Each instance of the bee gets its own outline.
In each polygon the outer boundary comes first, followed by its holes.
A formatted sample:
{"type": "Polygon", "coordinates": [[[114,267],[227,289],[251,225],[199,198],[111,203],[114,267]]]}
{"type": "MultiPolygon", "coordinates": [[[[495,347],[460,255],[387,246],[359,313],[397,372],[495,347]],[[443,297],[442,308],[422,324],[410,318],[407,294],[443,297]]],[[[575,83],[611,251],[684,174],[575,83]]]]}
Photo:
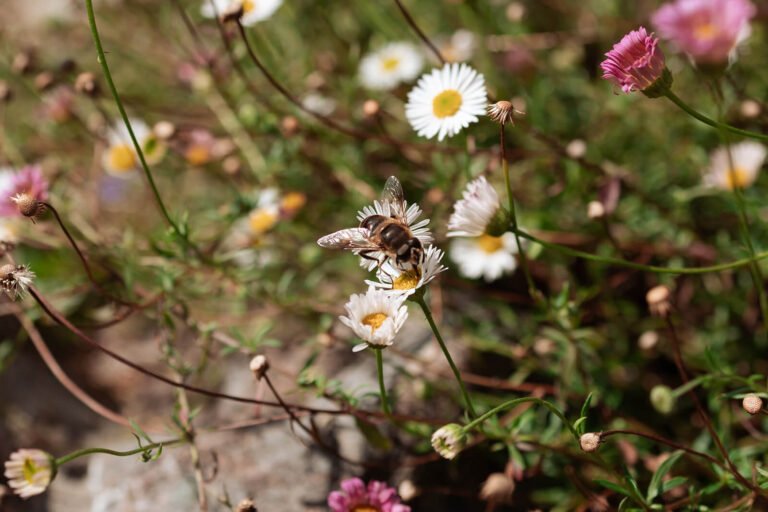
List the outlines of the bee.
{"type": "Polygon", "coordinates": [[[389,212],[389,216],[377,214],[367,216],[361,220],[359,227],[340,230],[320,238],[317,243],[322,247],[337,249],[349,249],[365,259],[376,261],[379,267],[389,258],[397,269],[419,273],[419,269],[424,257],[423,243],[414,235],[409,226],[406,212],[407,206],[401,184],[396,177],[392,176],[387,181],[381,195],[382,211],[389,212]]]}

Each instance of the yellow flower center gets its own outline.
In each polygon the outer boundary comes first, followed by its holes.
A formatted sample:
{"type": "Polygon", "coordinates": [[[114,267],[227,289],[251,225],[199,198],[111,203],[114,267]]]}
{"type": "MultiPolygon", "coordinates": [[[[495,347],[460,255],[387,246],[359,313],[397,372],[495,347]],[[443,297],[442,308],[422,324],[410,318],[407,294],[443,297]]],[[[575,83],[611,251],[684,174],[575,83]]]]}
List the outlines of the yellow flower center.
{"type": "Polygon", "coordinates": [[[726,184],[728,188],[732,190],[735,188],[744,188],[750,185],[751,181],[749,174],[742,168],[736,167],[727,172],[726,177],[726,184]]]}
{"type": "Polygon", "coordinates": [[[447,89],[436,96],[433,100],[433,112],[436,117],[443,118],[451,116],[457,113],[462,104],[462,96],[458,91],[451,89],[447,89]]]}
{"type": "MultiPolygon", "coordinates": [[[[381,326],[388,317],[385,313],[372,313],[367,315],[362,319],[361,323],[364,325],[370,326],[374,332],[381,326]]],[[[359,510],[365,510],[364,508],[359,510]]]]}
{"type": "Polygon", "coordinates": [[[249,225],[252,232],[257,235],[263,234],[276,225],[278,218],[277,214],[272,211],[262,208],[249,215],[249,225]]]}
{"type": "Polygon", "coordinates": [[[253,0],[243,0],[242,4],[243,12],[244,13],[248,13],[255,9],[255,1],[253,0]]]}
{"type": "Polygon", "coordinates": [[[31,484],[35,483],[35,477],[38,472],[41,468],[31,459],[25,459],[23,466],[23,477],[25,481],[31,484]]]}
{"type": "Polygon", "coordinates": [[[716,37],[718,33],[718,29],[716,25],[710,22],[705,22],[698,25],[694,28],[694,32],[695,36],[699,39],[708,40],[716,37]]]}
{"type": "Polygon", "coordinates": [[[292,213],[297,211],[305,205],[306,201],[306,197],[303,193],[297,192],[289,192],[282,198],[280,203],[281,209],[292,213]]]}
{"type": "Polygon", "coordinates": [[[502,248],[503,244],[502,237],[496,237],[486,234],[484,234],[477,238],[477,243],[481,249],[485,252],[490,254],[496,252],[502,248]]]}
{"type": "Polygon", "coordinates": [[[415,272],[407,271],[408,272],[403,272],[394,280],[392,284],[392,288],[398,290],[407,290],[415,288],[418,284],[419,280],[419,276],[415,272]]]}
{"type": "Polygon", "coordinates": [[[110,169],[117,171],[128,171],[135,168],[137,161],[134,151],[131,147],[125,144],[119,144],[109,148],[108,160],[110,169]]]}
{"type": "Polygon", "coordinates": [[[356,506],[351,509],[351,512],[379,512],[381,511],[377,508],[367,504],[365,505],[360,505],[356,506]]]}
{"type": "Polygon", "coordinates": [[[192,165],[197,166],[206,164],[210,159],[210,153],[207,147],[200,145],[194,145],[189,147],[185,153],[185,157],[188,162],[192,165]]]}
{"type": "Polygon", "coordinates": [[[382,60],[382,68],[386,71],[390,72],[395,70],[398,66],[400,62],[399,58],[393,57],[389,57],[382,60]]]}

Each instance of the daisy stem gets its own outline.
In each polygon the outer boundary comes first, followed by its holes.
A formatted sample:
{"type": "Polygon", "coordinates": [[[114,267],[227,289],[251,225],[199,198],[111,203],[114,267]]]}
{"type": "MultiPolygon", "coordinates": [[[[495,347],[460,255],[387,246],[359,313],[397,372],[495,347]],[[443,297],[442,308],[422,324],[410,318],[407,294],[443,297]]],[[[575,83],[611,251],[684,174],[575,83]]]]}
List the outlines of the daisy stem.
{"type": "Polygon", "coordinates": [[[392,414],[384,380],[383,361],[382,349],[374,349],[376,359],[378,378],[382,408],[383,412],[388,416],[392,414]]]}
{"type": "Polygon", "coordinates": [[[563,414],[556,406],[549,402],[535,397],[524,397],[511,400],[503,403],[481,415],[463,427],[464,432],[468,432],[480,425],[487,420],[499,413],[503,411],[521,404],[531,402],[545,407],[548,409],[560,419],[577,441],[579,440],[579,434],[563,414]]]}
{"type": "Polygon", "coordinates": [[[763,134],[747,130],[740,129],[725,123],[718,122],[706,116],[695,110],[684,102],[675,94],[669,88],[664,95],[677,106],[691,116],[703,123],[720,130],[726,131],[743,136],[765,141],[768,141],[768,135],[763,134]]]}
{"type": "Polygon", "coordinates": [[[477,415],[462,378],[459,370],[452,358],[446,345],[433,318],[430,308],[425,301],[423,296],[412,299],[418,303],[424,313],[427,320],[436,338],[445,357],[449,364],[460,387],[467,410],[470,418],[476,418],[477,415]]]}
{"type": "Polygon", "coordinates": [[[754,257],[744,258],[730,262],[710,266],[698,267],[663,267],[659,266],[645,265],[621,259],[596,255],[555,243],[548,242],[522,231],[518,230],[516,232],[522,237],[549,249],[555,250],[564,254],[571,256],[601,263],[640,270],[660,274],[679,274],[683,275],[702,274],[716,272],[733,269],[751,264],[758,261],[768,258],[768,251],[755,253],[754,257]]]}
{"type": "Polygon", "coordinates": [[[185,245],[203,259],[203,255],[195,245],[191,243],[186,232],[181,230],[177,223],[172,219],[164,203],[145,158],[141,145],[137,139],[112,77],[107,61],[98,30],[92,0],[85,0],[89,23],[92,35],[96,48],[99,62],[111,93],[124,123],[127,129],[150,187],[163,216],[176,234],[178,235],[185,245]]]}
{"type": "Polygon", "coordinates": [[[69,462],[77,458],[97,453],[102,453],[121,457],[134,455],[163,447],[181,443],[186,439],[178,438],[166,441],[153,443],[128,451],[117,451],[105,448],[85,448],[63,456],[55,460],[55,463],[57,467],[69,462]]]}
{"type": "Polygon", "coordinates": [[[505,182],[507,192],[510,216],[521,265],[527,284],[529,293],[532,298],[536,299],[540,296],[534,284],[529,268],[527,256],[521,242],[518,232],[518,227],[514,197],[512,191],[510,176],[509,163],[506,152],[505,129],[505,123],[500,123],[500,156],[505,182]]]}

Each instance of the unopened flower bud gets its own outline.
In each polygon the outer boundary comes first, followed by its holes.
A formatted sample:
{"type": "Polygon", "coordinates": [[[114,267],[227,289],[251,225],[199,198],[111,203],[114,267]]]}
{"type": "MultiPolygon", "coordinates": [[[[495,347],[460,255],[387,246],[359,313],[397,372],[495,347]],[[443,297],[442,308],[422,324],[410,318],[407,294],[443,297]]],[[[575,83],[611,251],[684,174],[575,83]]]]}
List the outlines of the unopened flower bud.
{"type": "Polygon", "coordinates": [[[585,141],[581,139],[574,139],[567,144],[565,148],[566,154],[571,158],[576,159],[584,157],[586,153],[587,149],[587,145],[585,141]]]}
{"type": "Polygon", "coordinates": [[[298,131],[300,126],[297,118],[293,116],[287,116],[282,119],[280,124],[282,132],[284,136],[289,137],[295,135],[298,131]]]}
{"type": "Polygon", "coordinates": [[[32,70],[34,61],[34,55],[32,51],[22,51],[15,55],[12,61],[11,67],[12,71],[18,74],[25,74],[32,70]]]}
{"type": "Polygon", "coordinates": [[[593,452],[597,450],[602,441],[602,434],[598,432],[599,433],[586,433],[582,434],[579,440],[580,446],[583,451],[587,453],[593,452]]]}
{"type": "Polygon", "coordinates": [[[480,492],[480,499],[494,503],[511,503],[513,494],[515,489],[515,484],[514,480],[504,473],[493,473],[488,476],[483,485],[480,492]]]}
{"type": "Polygon", "coordinates": [[[591,219],[598,219],[602,218],[605,214],[605,208],[603,204],[599,201],[590,201],[587,206],[587,216],[591,219]]]}
{"type": "Polygon", "coordinates": [[[742,404],[743,409],[751,415],[759,414],[763,406],[763,401],[757,394],[751,393],[743,397],[742,404]]]}
{"type": "Polygon", "coordinates": [[[659,285],[649,290],[646,295],[646,300],[648,304],[651,314],[662,317],[666,317],[669,313],[671,309],[670,296],[670,289],[664,285],[659,285]]]}
{"type": "Polygon", "coordinates": [[[39,201],[27,193],[20,193],[10,198],[16,205],[20,214],[35,221],[40,214],[45,210],[44,205],[39,201]]]}
{"type": "Polygon", "coordinates": [[[238,505],[234,512],[257,512],[257,509],[253,500],[249,499],[243,499],[238,505]]]}
{"type": "Polygon", "coordinates": [[[222,168],[225,173],[229,175],[237,175],[240,171],[242,167],[242,163],[240,159],[236,156],[228,156],[222,163],[222,168]]]}
{"type": "Polygon", "coordinates": [[[745,100],[740,104],[739,109],[741,115],[746,118],[755,118],[759,116],[762,110],[761,104],[753,100],[749,99],[745,100]]]}
{"type": "Polygon", "coordinates": [[[398,494],[403,501],[409,501],[416,497],[419,493],[419,490],[411,480],[407,479],[401,482],[398,487],[398,494]]]}
{"type": "Polygon", "coordinates": [[[34,84],[35,88],[39,91],[44,91],[50,88],[54,84],[55,78],[51,72],[46,71],[42,72],[35,76],[34,80],[34,84]]]}
{"type": "Polygon", "coordinates": [[[80,93],[89,96],[94,97],[99,94],[99,87],[95,74],[90,72],[83,72],[76,77],[75,84],[75,90],[80,93]]]}
{"type": "Polygon", "coordinates": [[[168,121],[159,121],[154,125],[153,129],[153,133],[159,138],[163,140],[167,140],[173,137],[176,131],[176,128],[174,124],[168,121]]]}
{"type": "Polygon", "coordinates": [[[267,358],[263,355],[256,355],[251,361],[249,366],[254,375],[257,380],[261,380],[269,369],[269,363],[267,358]]]}
{"type": "Polygon", "coordinates": [[[433,433],[431,440],[432,445],[435,451],[439,453],[442,457],[450,460],[456,457],[463,449],[466,445],[467,441],[467,436],[462,427],[457,424],[449,424],[442,427],[433,433]]]}
{"type": "Polygon", "coordinates": [[[374,117],[379,113],[380,109],[380,104],[375,100],[370,99],[365,101],[362,108],[363,114],[367,117],[374,117]]]}
{"type": "Polygon", "coordinates": [[[672,389],[665,385],[658,385],[653,387],[650,393],[650,401],[654,408],[663,415],[669,414],[673,410],[676,403],[676,398],[672,389]]]}
{"type": "Polygon", "coordinates": [[[650,350],[655,347],[659,340],[659,336],[657,332],[653,331],[645,331],[638,339],[638,345],[640,349],[646,350],[650,350]]]}

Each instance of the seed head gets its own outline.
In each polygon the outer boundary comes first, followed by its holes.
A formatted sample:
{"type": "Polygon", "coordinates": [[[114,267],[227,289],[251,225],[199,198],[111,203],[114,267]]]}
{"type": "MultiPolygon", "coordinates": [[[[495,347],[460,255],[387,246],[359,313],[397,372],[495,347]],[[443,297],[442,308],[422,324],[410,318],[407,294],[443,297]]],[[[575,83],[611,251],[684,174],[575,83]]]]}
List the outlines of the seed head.
{"type": "Polygon", "coordinates": [[[6,264],[0,268],[0,288],[13,298],[19,298],[25,293],[35,277],[33,271],[32,273],[26,265],[18,265],[6,264]]]}
{"type": "Polygon", "coordinates": [[[763,401],[757,394],[751,393],[743,397],[742,404],[743,409],[751,415],[759,414],[763,406],[763,401]]]}
{"type": "Polygon", "coordinates": [[[265,356],[260,354],[255,356],[250,363],[250,368],[254,375],[257,380],[261,380],[269,369],[269,364],[268,360],[265,356]]]}
{"type": "Polygon", "coordinates": [[[45,205],[29,194],[25,193],[19,193],[12,197],[11,199],[16,205],[20,214],[31,219],[34,222],[45,209],[45,205]]]}
{"type": "Polygon", "coordinates": [[[513,105],[510,101],[503,100],[495,103],[487,107],[487,113],[491,120],[502,125],[509,124],[514,124],[513,116],[516,111],[513,105]]]}
{"type": "Polygon", "coordinates": [[[511,503],[512,498],[515,488],[515,482],[511,477],[503,473],[493,473],[488,476],[483,485],[480,492],[480,499],[494,503],[511,503]]]}
{"type": "Polygon", "coordinates": [[[599,433],[586,433],[582,434],[579,441],[581,449],[588,454],[597,450],[602,441],[602,433],[598,432],[599,433]]]}

